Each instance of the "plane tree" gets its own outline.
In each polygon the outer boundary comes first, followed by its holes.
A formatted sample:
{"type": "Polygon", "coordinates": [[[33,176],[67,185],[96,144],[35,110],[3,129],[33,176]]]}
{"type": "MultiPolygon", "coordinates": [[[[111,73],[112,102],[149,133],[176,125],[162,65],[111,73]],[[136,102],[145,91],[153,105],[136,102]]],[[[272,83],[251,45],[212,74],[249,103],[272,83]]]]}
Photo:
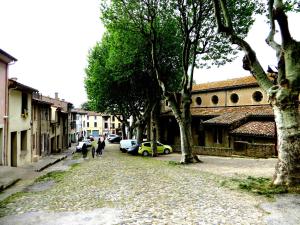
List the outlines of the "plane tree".
{"type": "MultiPolygon", "coordinates": [[[[222,65],[232,60],[237,52],[228,42],[224,36],[218,34],[215,28],[215,24],[212,1],[207,1],[191,0],[187,1],[179,0],[112,0],[108,4],[103,6],[102,11],[106,24],[113,24],[116,26],[124,26],[127,30],[127,25],[135,29],[147,39],[151,45],[151,53],[154,75],[160,87],[164,97],[168,102],[171,108],[180,130],[181,149],[182,154],[181,163],[188,163],[200,161],[192,149],[193,143],[191,129],[191,116],[190,107],[192,102],[191,95],[195,67],[207,67],[211,65],[222,65]],[[179,81],[176,86],[170,86],[170,81],[176,77],[179,81]],[[164,65],[172,65],[172,67],[167,67],[164,65]],[[168,50],[161,54],[164,49],[168,50]]],[[[244,0],[240,6],[240,11],[236,11],[236,18],[241,21],[240,31],[245,36],[249,28],[253,24],[252,13],[248,14],[242,13],[248,1],[244,0]],[[249,23],[241,22],[247,20],[249,23]]]]}
{"type": "MultiPolygon", "coordinates": [[[[291,35],[288,24],[287,11],[294,9],[299,10],[299,3],[295,1],[269,0],[267,6],[268,22],[270,26],[269,34],[266,41],[270,47],[274,49],[277,57],[278,76],[274,80],[269,77],[257,58],[254,50],[239,32],[237,29],[239,25],[233,17],[236,1],[214,0],[215,16],[218,27],[218,31],[227,36],[230,42],[238,46],[244,51],[245,55],[243,61],[245,69],[250,71],[256,79],[261,88],[268,94],[270,102],[273,108],[277,130],[277,141],[278,159],[273,180],[273,185],[294,185],[300,183],[300,124],[299,109],[300,71],[300,42],[295,40],[291,35]],[[274,37],[276,32],[276,24],[278,25],[281,42],[276,42],[274,37]]],[[[248,7],[248,11],[252,9],[248,7]]]]}
{"type": "MultiPolygon", "coordinates": [[[[144,54],[144,46],[136,39],[125,41],[131,34],[127,32],[117,32],[113,29],[105,34],[101,42],[97,43],[89,53],[88,60],[88,64],[86,71],[85,87],[87,91],[90,106],[96,111],[115,115],[121,122],[129,128],[129,138],[131,137],[134,129],[137,129],[137,138],[140,142],[146,125],[147,119],[150,115],[152,105],[156,102],[160,100],[160,94],[154,79],[149,75],[149,71],[146,66],[147,62],[147,55],[144,54]],[[134,40],[135,48],[133,51],[131,47],[134,40]],[[133,123],[128,123],[130,118],[133,123]]],[[[125,134],[123,125],[122,133],[125,134]]]]}

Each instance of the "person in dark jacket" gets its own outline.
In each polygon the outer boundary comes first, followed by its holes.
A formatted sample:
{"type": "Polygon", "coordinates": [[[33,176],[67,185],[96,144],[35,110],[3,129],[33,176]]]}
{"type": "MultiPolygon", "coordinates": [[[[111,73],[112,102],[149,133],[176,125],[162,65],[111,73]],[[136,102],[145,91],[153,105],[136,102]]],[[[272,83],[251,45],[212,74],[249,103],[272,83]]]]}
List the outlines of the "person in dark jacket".
{"type": "Polygon", "coordinates": [[[96,152],[98,156],[101,156],[102,154],[103,149],[104,151],[105,145],[105,138],[101,137],[100,137],[98,141],[97,151],[96,152]]]}
{"type": "Polygon", "coordinates": [[[87,157],[87,153],[88,151],[86,143],[84,143],[82,147],[82,152],[83,158],[86,158],[87,157]]]}

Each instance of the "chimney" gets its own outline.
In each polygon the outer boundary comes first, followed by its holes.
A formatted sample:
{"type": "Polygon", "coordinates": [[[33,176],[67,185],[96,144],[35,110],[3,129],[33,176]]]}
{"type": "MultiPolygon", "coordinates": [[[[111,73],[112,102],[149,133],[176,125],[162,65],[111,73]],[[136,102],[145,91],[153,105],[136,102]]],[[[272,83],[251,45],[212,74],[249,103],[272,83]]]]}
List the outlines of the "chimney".
{"type": "Polygon", "coordinates": [[[14,81],[17,81],[18,78],[16,77],[11,77],[10,79],[14,81]]]}
{"type": "Polygon", "coordinates": [[[55,99],[59,100],[57,99],[59,99],[58,96],[58,92],[55,92],[55,99]]]}

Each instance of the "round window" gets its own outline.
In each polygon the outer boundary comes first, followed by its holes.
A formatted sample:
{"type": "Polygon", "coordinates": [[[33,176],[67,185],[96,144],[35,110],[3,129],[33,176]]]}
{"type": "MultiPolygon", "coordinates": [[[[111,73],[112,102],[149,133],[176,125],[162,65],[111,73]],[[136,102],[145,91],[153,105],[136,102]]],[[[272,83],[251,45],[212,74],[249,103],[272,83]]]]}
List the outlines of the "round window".
{"type": "Polygon", "coordinates": [[[219,98],[218,100],[218,96],[214,95],[214,97],[213,95],[211,99],[213,103],[214,104],[218,104],[219,98]]]}
{"type": "Polygon", "coordinates": [[[230,98],[232,103],[237,103],[239,101],[239,97],[236,93],[232,93],[234,94],[231,94],[230,98]]]}
{"type": "Polygon", "coordinates": [[[257,102],[260,102],[263,98],[263,94],[259,91],[255,91],[252,96],[253,100],[257,102]]]}
{"type": "Polygon", "coordinates": [[[201,105],[202,104],[202,100],[201,97],[197,97],[196,100],[197,105],[201,105]]]}

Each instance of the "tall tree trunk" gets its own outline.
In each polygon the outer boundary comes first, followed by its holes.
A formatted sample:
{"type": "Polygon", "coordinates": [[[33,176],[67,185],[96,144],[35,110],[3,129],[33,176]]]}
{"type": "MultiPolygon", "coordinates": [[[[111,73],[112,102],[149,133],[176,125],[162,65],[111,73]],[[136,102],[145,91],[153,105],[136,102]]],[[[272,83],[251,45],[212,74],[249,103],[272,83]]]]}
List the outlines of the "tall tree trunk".
{"type": "Polygon", "coordinates": [[[122,129],[121,127],[122,131],[122,138],[123,140],[126,139],[127,135],[126,134],[126,128],[125,130],[126,126],[125,123],[122,123],[122,129]]]}
{"type": "Polygon", "coordinates": [[[157,113],[157,109],[159,105],[160,104],[154,104],[151,111],[152,127],[152,155],[153,157],[157,157],[158,156],[157,147],[157,132],[156,127],[158,123],[157,118],[158,117],[157,113]]]}
{"type": "Polygon", "coordinates": [[[145,123],[141,123],[143,122],[139,123],[138,124],[136,128],[137,133],[136,138],[139,145],[141,143],[143,139],[143,135],[145,128],[146,124],[145,126],[145,123]]]}
{"type": "Polygon", "coordinates": [[[276,105],[273,105],[274,114],[277,127],[278,143],[277,147],[278,153],[278,161],[275,168],[274,180],[273,181],[274,185],[285,185],[291,186],[296,184],[300,184],[300,123],[300,119],[298,111],[298,103],[292,102],[287,106],[283,108],[276,105]]]}
{"type": "Polygon", "coordinates": [[[190,109],[191,101],[191,92],[185,89],[183,91],[182,97],[183,96],[182,102],[183,106],[182,118],[183,118],[185,126],[185,131],[188,142],[186,145],[189,150],[187,151],[191,152],[192,157],[194,162],[202,162],[198,157],[193,151],[193,146],[192,127],[192,117],[190,109]]]}
{"type": "Polygon", "coordinates": [[[155,124],[153,124],[152,129],[153,136],[152,143],[152,147],[151,145],[152,151],[152,157],[156,157],[158,156],[157,147],[157,140],[156,129],[155,124]]]}
{"type": "Polygon", "coordinates": [[[178,121],[180,132],[181,151],[182,153],[181,159],[181,163],[191,163],[193,162],[192,147],[190,143],[190,140],[189,135],[187,131],[187,123],[184,122],[186,121],[178,121]]]}
{"type": "Polygon", "coordinates": [[[132,139],[133,134],[133,130],[132,126],[129,126],[128,129],[128,139],[132,139]]]}
{"type": "Polygon", "coordinates": [[[189,163],[197,162],[201,162],[197,156],[197,155],[193,153],[193,148],[192,150],[193,142],[191,130],[191,117],[190,108],[191,98],[187,97],[189,96],[183,92],[182,96],[182,113],[180,110],[177,103],[176,102],[173,98],[169,98],[168,100],[173,113],[177,122],[179,126],[180,131],[181,153],[182,153],[181,162],[186,164],[189,163]]]}
{"type": "Polygon", "coordinates": [[[147,140],[150,141],[151,139],[151,118],[149,117],[147,121],[147,127],[146,125],[147,131],[147,140]]]}

